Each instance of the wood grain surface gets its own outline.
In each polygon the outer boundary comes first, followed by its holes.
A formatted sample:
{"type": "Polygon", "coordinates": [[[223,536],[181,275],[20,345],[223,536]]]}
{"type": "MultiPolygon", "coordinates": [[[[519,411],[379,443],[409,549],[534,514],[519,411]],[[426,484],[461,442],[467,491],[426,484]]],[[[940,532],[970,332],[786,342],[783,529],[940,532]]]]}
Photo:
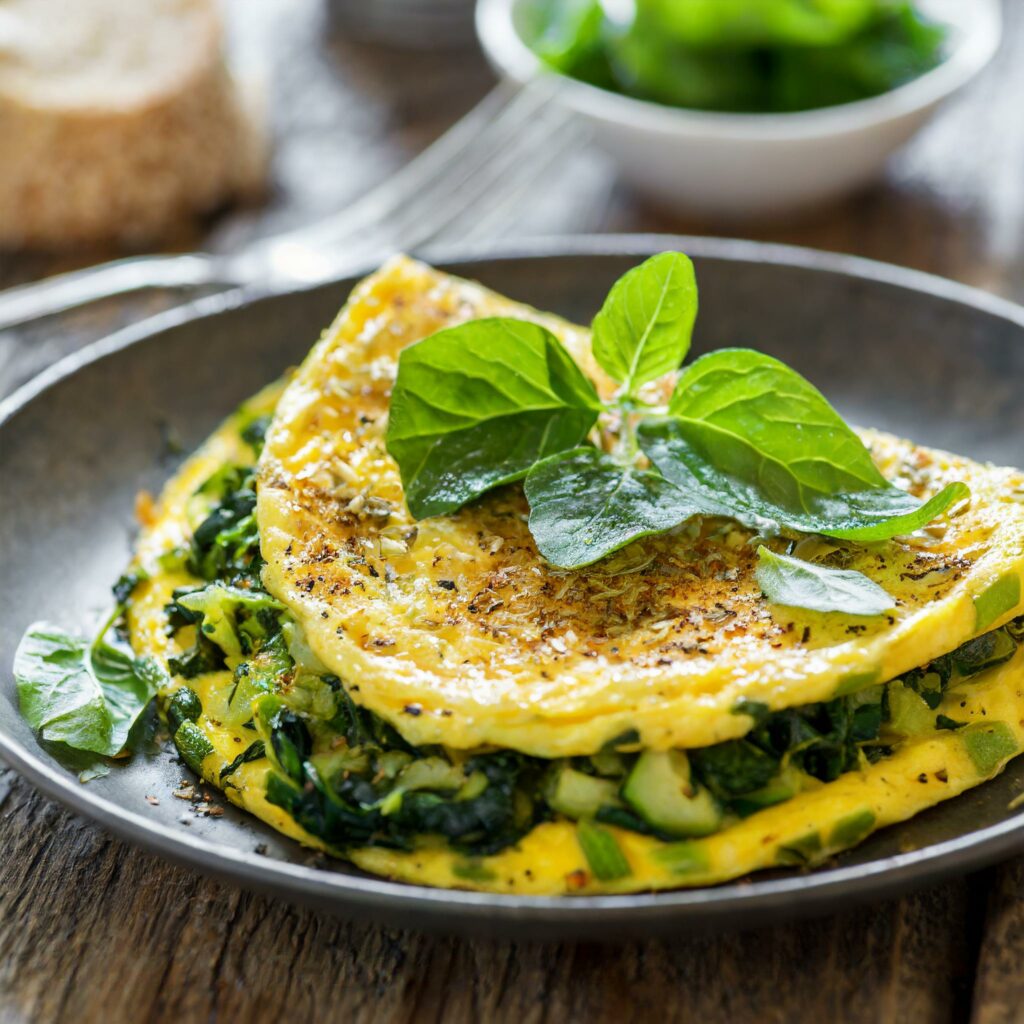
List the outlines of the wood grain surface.
{"type": "MultiPolygon", "coordinates": [[[[511,1021],[701,1021],[1006,1022],[1024,1019],[1024,860],[852,913],[750,933],[617,945],[514,944],[445,938],[342,922],[204,878],[132,848],[42,798],[17,776],[0,768],[0,1022],[241,1021],[511,1021]]],[[[740,235],[860,254],[939,273],[1024,301],[1024,2],[1008,0],[1009,34],[994,68],[894,161],[884,183],[797,222],[734,226],[679,221],[645,207],[615,185],[600,157],[587,153],[559,173],[524,214],[518,232],[655,230],[740,235]]],[[[277,152],[274,190],[265,208],[237,213],[208,226],[208,237],[185,235],[178,244],[238,245],[257,235],[313,220],[343,205],[430,140],[487,90],[490,76],[476,54],[403,54],[329,38],[316,0],[233,0],[238,51],[269,71],[277,152]]],[[[135,306],[112,305],[0,338],[0,393],[52,360],[122,321],[169,301],[160,295],[135,306]]],[[[0,257],[0,286],[25,280],[107,254],[58,259],[20,254],[0,257]]]]}

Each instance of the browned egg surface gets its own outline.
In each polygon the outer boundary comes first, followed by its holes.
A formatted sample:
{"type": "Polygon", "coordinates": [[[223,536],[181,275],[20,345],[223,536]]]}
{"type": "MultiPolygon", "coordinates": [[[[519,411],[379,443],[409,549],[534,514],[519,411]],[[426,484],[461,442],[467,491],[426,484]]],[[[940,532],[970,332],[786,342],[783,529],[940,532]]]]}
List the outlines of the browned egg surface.
{"type": "Polygon", "coordinates": [[[740,697],[776,707],[810,702],[894,676],[954,648],[983,628],[975,599],[1024,563],[1024,477],[871,432],[862,434],[885,476],[922,498],[959,479],[972,487],[972,501],[911,538],[868,547],[806,539],[795,554],[866,573],[899,600],[889,617],[862,619],[772,607],[763,599],[754,578],[756,535],[727,520],[695,520],[671,534],[644,540],[585,570],[556,570],[540,558],[527,527],[527,507],[519,486],[506,487],[451,516],[414,522],[405,507],[399,473],[385,446],[387,409],[401,349],[441,328],[484,316],[514,316],[547,324],[606,393],[611,385],[591,363],[588,332],[406,259],[396,259],[361,285],[285,391],[261,461],[258,512],[268,588],[292,609],[320,660],[345,680],[357,700],[388,719],[411,741],[467,748],[492,743],[543,756],[593,753],[609,740],[633,729],[645,747],[702,746],[746,731],[750,719],[730,713],[740,697]]]}

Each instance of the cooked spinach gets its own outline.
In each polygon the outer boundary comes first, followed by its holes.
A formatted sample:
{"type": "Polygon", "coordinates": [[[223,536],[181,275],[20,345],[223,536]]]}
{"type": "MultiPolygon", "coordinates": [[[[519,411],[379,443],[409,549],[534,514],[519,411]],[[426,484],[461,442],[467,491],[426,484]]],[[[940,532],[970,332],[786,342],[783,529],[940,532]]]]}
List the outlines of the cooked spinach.
{"type": "Polygon", "coordinates": [[[263,740],[256,740],[243,751],[229,764],[222,769],[219,774],[219,780],[222,784],[244,764],[261,759],[265,756],[265,748],[263,740]]]}
{"type": "MultiPolygon", "coordinates": [[[[753,717],[756,725],[745,737],[688,752],[696,776],[725,804],[735,809],[744,796],[768,784],[787,763],[824,782],[832,781],[844,772],[856,769],[863,761],[872,762],[889,754],[890,746],[885,737],[885,726],[889,718],[887,687],[874,687],[833,700],[767,713],[763,705],[744,701],[733,710],[753,717]]],[[[966,680],[1009,659],[1024,637],[1014,638],[1024,620],[1018,621],[964,644],[959,649],[893,681],[915,691],[932,711],[938,707],[946,690],[954,680],[966,680]]],[[[940,713],[935,719],[935,729],[957,729],[964,725],[940,713]]]]}
{"type": "Polygon", "coordinates": [[[259,582],[259,572],[263,564],[259,554],[259,535],[254,513],[256,501],[254,469],[231,466],[217,472],[200,489],[199,495],[210,497],[215,503],[207,515],[194,530],[186,566],[191,573],[205,580],[236,584],[240,582],[259,582]]]}
{"type": "MultiPolygon", "coordinates": [[[[332,846],[378,845],[411,850],[423,835],[443,836],[457,850],[477,856],[504,850],[539,822],[552,816],[544,782],[560,764],[507,751],[478,754],[460,763],[441,747],[413,748],[377,715],[355,704],[341,685],[332,678],[337,707],[329,722],[319,722],[288,709],[285,697],[271,696],[260,702],[257,722],[272,752],[273,770],[268,777],[268,799],[289,812],[303,827],[332,846]],[[330,752],[316,753],[316,735],[331,736],[330,752]],[[416,782],[416,766],[430,765],[416,782]]],[[[769,803],[764,791],[791,766],[825,783],[888,755],[886,686],[876,686],[829,701],[772,712],[757,703],[740,704],[736,711],[754,717],[755,727],[742,738],[687,752],[696,778],[732,813],[742,817],[769,803]]],[[[894,681],[940,696],[951,683],[971,677],[956,669],[958,651],[894,681]]],[[[592,757],[571,758],[572,771],[623,783],[638,755],[604,751],[592,757]]],[[[635,812],[612,801],[593,813],[596,821],[645,834],[659,834],[635,812]]],[[[956,729],[962,724],[937,714],[935,729],[956,729]]],[[[1002,647],[1003,640],[995,637],[988,646],[1002,647]]]]}
{"type": "Polygon", "coordinates": [[[255,417],[240,430],[240,438],[253,449],[254,455],[258,458],[262,451],[264,445],[266,433],[269,427],[273,417],[271,413],[267,413],[255,417]]]}
{"type": "MultiPolygon", "coordinates": [[[[252,486],[252,471],[242,467],[216,474],[203,486],[202,497],[212,502],[191,553],[213,576],[204,583],[176,590],[167,611],[171,631],[194,630],[194,645],[171,664],[185,678],[231,665],[233,676],[227,713],[236,726],[254,727],[258,737],[218,772],[222,785],[245,763],[267,758],[266,796],[306,830],[334,849],[374,845],[409,851],[433,835],[470,858],[504,850],[555,813],[547,798],[547,782],[562,763],[506,751],[452,752],[440,746],[413,747],[384,719],[356,703],[348,689],[305,649],[285,608],[261,589],[257,576],[240,577],[258,556],[236,547],[236,528],[250,514],[244,492],[252,486]]],[[[875,686],[834,700],[773,712],[759,702],[739,701],[733,711],[751,717],[754,726],[743,738],[688,752],[695,779],[731,814],[742,817],[787,796],[795,769],[824,782],[888,754],[886,686],[875,686]]],[[[593,756],[568,759],[572,770],[601,780],[610,796],[588,812],[585,835],[603,834],[596,822],[654,836],[660,833],[615,795],[636,765],[638,733],[631,729],[593,756]]],[[[1024,638],[1023,618],[899,679],[935,710],[948,686],[1005,660],[1024,638]]],[[[203,707],[193,689],[181,687],[167,705],[168,722],[183,758],[198,771],[214,749],[198,724],[203,707]]],[[[605,355],[639,379],[661,367],[655,340],[645,349],[641,327],[637,346],[605,355]]],[[[935,728],[954,729],[960,724],[937,714],[935,728]]]]}
{"type": "Polygon", "coordinates": [[[481,856],[504,848],[532,829],[543,809],[534,795],[547,762],[506,751],[478,754],[458,766],[439,749],[417,752],[438,763],[434,778],[416,779],[412,750],[380,718],[342,698],[338,721],[345,723],[344,734],[357,742],[314,756],[310,722],[290,710],[278,697],[270,696],[259,702],[256,719],[274,767],[267,778],[267,799],[289,812],[304,829],[338,849],[353,845],[375,845],[406,849],[414,847],[417,835],[439,835],[447,839],[454,849],[481,856]]]}
{"type": "Polygon", "coordinates": [[[180,655],[170,657],[167,662],[171,674],[190,680],[208,672],[217,671],[225,668],[224,652],[204,634],[197,630],[195,642],[180,655]]]}

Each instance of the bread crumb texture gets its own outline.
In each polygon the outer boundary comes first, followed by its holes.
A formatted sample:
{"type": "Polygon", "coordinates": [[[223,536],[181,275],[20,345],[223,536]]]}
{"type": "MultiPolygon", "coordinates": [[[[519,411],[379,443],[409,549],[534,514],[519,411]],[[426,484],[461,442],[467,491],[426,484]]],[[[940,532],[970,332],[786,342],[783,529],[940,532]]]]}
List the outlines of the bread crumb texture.
{"type": "Polygon", "coordinates": [[[221,23],[215,0],[4,0],[0,8],[0,247],[58,248],[92,243],[145,244],[175,233],[190,220],[232,199],[258,194],[265,179],[266,149],[262,131],[225,64],[221,23]]]}

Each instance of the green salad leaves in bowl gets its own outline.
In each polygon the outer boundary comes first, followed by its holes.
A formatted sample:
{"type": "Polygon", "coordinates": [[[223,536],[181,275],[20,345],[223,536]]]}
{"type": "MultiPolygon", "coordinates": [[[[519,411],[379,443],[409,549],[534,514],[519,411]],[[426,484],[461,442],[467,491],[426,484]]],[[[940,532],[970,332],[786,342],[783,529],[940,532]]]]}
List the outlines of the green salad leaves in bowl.
{"type": "Polygon", "coordinates": [[[982,70],[996,51],[1002,30],[999,0],[687,0],[478,0],[477,28],[489,58],[505,75],[521,84],[543,76],[557,84],[554,101],[570,106],[590,123],[598,143],[613,157],[626,180],[665,206],[731,219],[783,214],[837,197],[878,177],[889,156],[925,123],[931,114],[982,70]]]}
{"type": "Polygon", "coordinates": [[[944,58],[949,26],[929,18],[911,0],[828,0],[817,4],[799,0],[638,0],[625,16],[598,0],[538,0],[528,10],[528,40],[534,50],[553,70],[599,87],[641,99],[684,108],[745,113],[788,113],[853,102],[883,94],[936,68],[944,58]]]}

